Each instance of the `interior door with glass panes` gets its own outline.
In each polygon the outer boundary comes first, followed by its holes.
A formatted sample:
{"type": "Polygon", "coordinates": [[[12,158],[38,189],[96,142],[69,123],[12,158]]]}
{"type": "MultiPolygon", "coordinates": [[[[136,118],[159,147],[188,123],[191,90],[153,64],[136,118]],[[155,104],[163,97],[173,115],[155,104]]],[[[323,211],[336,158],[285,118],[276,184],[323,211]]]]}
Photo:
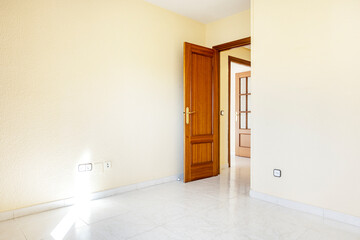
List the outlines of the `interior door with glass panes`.
{"type": "Polygon", "coordinates": [[[236,156],[245,157],[250,158],[251,140],[251,127],[250,123],[251,115],[251,107],[250,103],[251,97],[250,85],[251,81],[251,72],[249,71],[247,72],[237,73],[235,79],[236,81],[235,88],[236,91],[235,96],[235,152],[236,156]]]}

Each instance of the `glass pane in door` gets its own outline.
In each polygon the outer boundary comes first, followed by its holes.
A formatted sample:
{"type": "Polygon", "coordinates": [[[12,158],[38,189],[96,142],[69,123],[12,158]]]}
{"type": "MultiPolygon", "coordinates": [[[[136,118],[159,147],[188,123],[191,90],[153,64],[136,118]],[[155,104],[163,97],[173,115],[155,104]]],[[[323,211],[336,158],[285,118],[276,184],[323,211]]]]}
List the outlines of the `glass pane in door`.
{"type": "Polygon", "coordinates": [[[241,94],[245,94],[246,92],[246,78],[240,78],[240,92],[241,94]]]}
{"type": "Polygon", "coordinates": [[[245,129],[246,127],[246,113],[241,113],[240,116],[240,127],[241,129],[245,129]]]}
{"type": "Polygon", "coordinates": [[[245,96],[240,96],[240,111],[246,111],[246,96],[244,95],[245,96]]]}

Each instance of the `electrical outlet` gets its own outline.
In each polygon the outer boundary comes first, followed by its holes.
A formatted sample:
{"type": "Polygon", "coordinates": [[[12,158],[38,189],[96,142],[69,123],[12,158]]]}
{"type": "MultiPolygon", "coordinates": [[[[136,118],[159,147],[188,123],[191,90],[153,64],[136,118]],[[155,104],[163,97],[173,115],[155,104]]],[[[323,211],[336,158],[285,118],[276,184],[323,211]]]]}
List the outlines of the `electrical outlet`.
{"type": "Polygon", "coordinates": [[[273,172],[274,177],[279,177],[280,179],[281,175],[281,170],[279,169],[274,169],[273,172]]]}
{"type": "Polygon", "coordinates": [[[83,164],[79,164],[78,167],[78,172],[81,172],[92,171],[93,168],[92,163],[87,163],[83,164]]]}
{"type": "Polygon", "coordinates": [[[86,163],[86,171],[92,171],[92,163],[88,163],[87,165],[86,163]]]}
{"type": "Polygon", "coordinates": [[[78,172],[85,172],[86,170],[86,164],[79,164],[78,167],[78,172]]]}
{"type": "Polygon", "coordinates": [[[110,169],[112,167],[112,163],[109,161],[110,162],[105,162],[104,166],[106,170],[107,169],[110,169]]]}

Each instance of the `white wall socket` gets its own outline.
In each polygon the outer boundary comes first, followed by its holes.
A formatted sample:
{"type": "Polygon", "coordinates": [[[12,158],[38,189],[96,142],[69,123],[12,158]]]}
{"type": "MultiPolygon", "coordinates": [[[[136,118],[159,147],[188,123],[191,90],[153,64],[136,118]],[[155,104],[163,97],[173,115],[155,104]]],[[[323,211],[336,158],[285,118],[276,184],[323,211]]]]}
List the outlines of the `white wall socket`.
{"type": "Polygon", "coordinates": [[[112,167],[112,163],[109,161],[104,163],[104,168],[106,169],[110,169],[112,167]]]}
{"type": "Polygon", "coordinates": [[[78,172],[81,172],[92,171],[92,163],[87,163],[85,164],[79,164],[78,167],[78,172]]]}
{"type": "Polygon", "coordinates": [[[87,165],[86,163],[86,171],[92,171],[92,163],[88,163],[87,165]]]}
{"type": "Polygon", "coordinates": [[[281,177],[281,170],[279,169],[274,169],[273,172],[274,177],[281,177]]]}
{"type": "Polygon", "coordinates": [[[86,164],[79,164],[78,167],[78,172],[85,172],[86,170],[86,164]]]}

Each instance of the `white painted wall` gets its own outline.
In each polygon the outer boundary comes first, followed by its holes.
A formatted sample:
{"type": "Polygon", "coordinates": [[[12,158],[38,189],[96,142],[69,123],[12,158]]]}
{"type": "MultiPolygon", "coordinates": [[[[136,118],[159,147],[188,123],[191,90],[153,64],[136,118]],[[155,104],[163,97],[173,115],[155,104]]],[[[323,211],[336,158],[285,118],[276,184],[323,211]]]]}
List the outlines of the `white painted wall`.
{"type": "MultiPolygon", "coordinates": [[[[182,83],[183,41],[210,46],[250,36],[250,12],[246,11],[206,25],[139,0],[106,1],[56,1],[36,0],[32,1],[4,0],[0,2],[0,154],[0,212],[75,196],[80,191],[95,192],[154,179],[180,174],[183,170],[183,120],[182,83]],[[84,175],[77,173],[77,165],[84,162],[94,162],[94,172],[84,175]],[[106,161],[112,161],[112,169],[104,173],[102,165],[106,161]]],[[[227,139],[227,119],[221,122],[221,139],[227,139]]],[[[222,101],[223,107],[227,110],[226,102],[222,101]]],[[[223,98],[227,99],[227,91],[223,98]]],[[[227,149],[225,144],[221,149],[227,149]]]]}
{"type": "Polygon", "coordinates": [[[250,10],[246,10],[222,19],[206,24],[206,46],[210,47],[232,41],[248,37],[250,37],[251,33],[250,22],[250,10]]]}
{"type": "Polygon", "coordinates": [[[305,0],[299,1],[277,0],[272,1],[262,0],[252,0],[252,30],[253,118],[251,176],[251,188],[255,191],[360,217],[360,150],[359,146],[360,132],[360,74],[359,67],[360,45],[360,1],[356,0],[305,0]],[[271,171],[275,168],[281,169],[283,174],[282,178],[274,178],[271,171]]]}
{"type": "Polygon", "coordinates": [[[29,1],[13,0],[1,0],[0,8],[0,212],[75,196],[81,191],[94,192],[183,173],[183,41],[205,45],[205,25],[140,0],[123,0],[119,1],[97,0],[58,1],[38,0],[29,1]],[[77,165],[82,162],[93,162],[95,170],[91,174],[77,173],[77,165]],[[105,161],[112,161],[112,169],[104,172],[101,165],[105,161]]]}

